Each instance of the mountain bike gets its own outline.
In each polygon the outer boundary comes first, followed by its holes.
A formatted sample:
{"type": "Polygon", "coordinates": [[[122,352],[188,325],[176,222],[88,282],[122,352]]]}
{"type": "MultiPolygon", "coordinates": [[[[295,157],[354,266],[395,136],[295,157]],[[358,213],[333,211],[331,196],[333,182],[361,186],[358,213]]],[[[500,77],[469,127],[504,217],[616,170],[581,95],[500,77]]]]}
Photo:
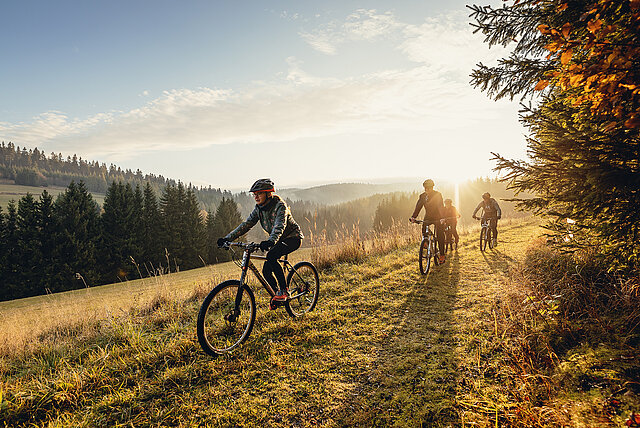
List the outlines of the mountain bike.
{"type": "Polygon", "coordinates": [[[493,249],[495,244],[492,230],[490,226],[490,220],[487,218],[477,218],[481,223],[480,238],[479,245],[481,251],[485,251],[488,243],[489,248],[493,249]]]}
{"type": "Polygon", "coordinates": [[[455,245],[455,249],[457,249],[457,245],[454,238],[453,234],[453,230],[452,226],[448,222],[450,220],[456,219],[456,217],[448,217],[444,219],[448,221],[447,222],[445,225],[444,231],[445,235],[445,255],[449,248],[452,252],[453,251],[455,245]]]}
{"type": "MultiPolygon", "coordinates": [[[[206,296],[198,314],[197,325],[197,338],[204,352],[211,356],[215,357],[229,352],[244,342],[251,333],[256,318],[256,303],[254,293],[249,285],[247,272],[251,271],[271,297],[275,296],[275,292],[251,260],[266,260],[266,256],[252,254],[260,248],[256,243],[229,242],[223,248],[232,250],[235,263],[241,268],[240,279],[227,280],[219,284],[206,296]],[[243,250],[241,263],[237,259],[232,247],[237,247],[243,250]]],[[[286,255],[277,261],[282,264],[285,273],[289,296],[285,302],[277,303],[272,300],[270,307],[273,311],[282,305],[291,317],[299,317],[314,309],[318,301],[319,289],[319,278],[317,270],[311,262],[303,261],[291,265],[286,255]]]]}
{"type": "MultiPolygon", "coordinates": [[[[440,264],[440,260],[439,259],[440,255],[435,234],[431,229],[432,224],[428,224],[423,234],[419,249],[419,265],[420,271],[424,276],[429,272],[431,265],[432,259],[433,257],[433,262],[436,266],[440,264]]],[[[414,223],[419,224],[425,223],[421,220],[415,220],[414,223]]]]}

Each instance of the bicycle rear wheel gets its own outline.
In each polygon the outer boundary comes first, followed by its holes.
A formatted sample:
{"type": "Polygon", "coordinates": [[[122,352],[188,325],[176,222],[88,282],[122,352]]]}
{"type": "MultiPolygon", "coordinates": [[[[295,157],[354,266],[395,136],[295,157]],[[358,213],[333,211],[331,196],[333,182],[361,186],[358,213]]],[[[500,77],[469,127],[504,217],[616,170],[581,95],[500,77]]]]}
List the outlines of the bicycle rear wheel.
{"type": "Polygon", "coordinates": [[[432,249],[431,240],[427,238],[423,238],[420,245],[419,254],[419,266],[421,274],[426,275],[430,268],[431,263],[432,249]]]}
{"type": "Polygon", "coordinates": [[[293,317],[299,317],[314,309],[318,300],[319,290],[319,277],[315,266],[309,262],[304,261],[296,264],[289,273],[286,281],[288,286],[290,298],[284,305],[287,312],[293,317]]]}
{"type": "Polygon", "coordinates": [[[217,285],[206,297],[199,311],[197,322],[197,332],[198,340],[204,352],[213,357],[229,352],[247,339],[251,332],[254,324],[256,313],[256,306],[254,294],[248,286],[242,286],[239,280],[228,280],[217,285]],[[235,303],[239,288],[241,287],[241,300],[237,311],[235,303]]]}
{"type": "Polygon", "coordinates": [[[480,236],[480,249],[481,251],[485,251],[487,243],[487,230],[489,230],[485,227],[481,227],[480,236]]]}

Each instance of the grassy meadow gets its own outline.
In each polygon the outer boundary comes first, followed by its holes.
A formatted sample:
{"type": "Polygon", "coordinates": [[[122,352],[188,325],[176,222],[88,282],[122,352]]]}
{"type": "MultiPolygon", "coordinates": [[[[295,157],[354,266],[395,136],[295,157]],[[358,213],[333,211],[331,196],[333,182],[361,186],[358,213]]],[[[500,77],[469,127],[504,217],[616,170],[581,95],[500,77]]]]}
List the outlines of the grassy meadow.
{"type": "MultiPolygon", "coordinates": [[[[4,184],[0,183],[0,207],[5,210],[10,200],[14,200],[17,204],[19,200],[28,193],[31,193],[37,201],[44,190],[45,190],[55,198],[58,194],[63,193],[66,189],[66,187],[55,186],[43,187],[26,186],[22,185],[4,184]]],[[[93,198],[101,205],[103,204],[105,195],[103,194],[92,193],[93,198]]]]}
{"type": "Polygon", "coordinates": [[[230,355],[211,360],[200,349],[195,336],[195,318],[203,297],[220,279],[237,276],[238,268],[227,264],[138,281],[13,302],[0,307],[3,328],[24,323],[28,313],[58,298],[49,315],[42,313],[19,336],[23,342],[0,352],[0,418],[7,426],[221,426],[225,427],[390,426],[492,427],[499,426],[621,426],[635,397],[619,397],[619,413],[608,407],[608,388],[557,388],[556,376],[579,379],[588,372],[622,385],[634,363],[628,348],[612,349],[607,354],[585,347],[553,355],[545,372],[531,360],[547,356],[525,352],[534,347],[527,339],[545,329],[545,318],[518,305],[527,290],[517,285],[522,263],[532,242],[536,243],[541,230],[534,220],[502,224],[499,247],[482,254],[477,247],[475,230],[462,237],[461,246],[427,276],[419,275],[417,264],[417,236],[412,233],[377,243],[352,241],[350,245],[319,247],[298,255],[322,265],[320,298],[316,310],[299,319],[291,319],[284,310],[270,311],[265,291],[257,291],[258,315],[250,339],[230,355]],[[58,311],[66,311],[55,320],[50,319],[58,311]],[[14,318],[8,323],[7,311],[13,311],[14,318]]]}

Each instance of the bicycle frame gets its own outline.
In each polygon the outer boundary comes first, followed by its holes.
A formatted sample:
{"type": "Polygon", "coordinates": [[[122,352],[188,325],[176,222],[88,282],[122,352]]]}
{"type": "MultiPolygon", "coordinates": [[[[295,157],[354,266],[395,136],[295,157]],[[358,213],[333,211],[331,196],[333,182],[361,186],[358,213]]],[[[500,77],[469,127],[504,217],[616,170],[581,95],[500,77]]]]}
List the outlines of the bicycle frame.
{"type": "MultiPolygon", "coordinates": [[[[255,265],[251,261],[252,259],[266,261],[268,257],[252,253],[258,249],[257,244],[229,243],[229,249],[233,246],[239,247],[243,249],[242,261],[240,265],[241,270],[240,283],[244,286],[248,286],[247,279],[247,272],[251,271],[271,297],[274,297],[276,293],[255,265]]],[[[294,270],[292,265],[288,260],[288,255],[286,255],[277,261],[282,264],[286,276],[288,272],[294,270]]],[[[241,291],[242,287],[239,287],[236,297],[236,308],[238,308],[241,302],[242,295],[241,291]]],[[[306,293],[303,292],[290,297],[290,299],[295,299],[306,293]]]]}

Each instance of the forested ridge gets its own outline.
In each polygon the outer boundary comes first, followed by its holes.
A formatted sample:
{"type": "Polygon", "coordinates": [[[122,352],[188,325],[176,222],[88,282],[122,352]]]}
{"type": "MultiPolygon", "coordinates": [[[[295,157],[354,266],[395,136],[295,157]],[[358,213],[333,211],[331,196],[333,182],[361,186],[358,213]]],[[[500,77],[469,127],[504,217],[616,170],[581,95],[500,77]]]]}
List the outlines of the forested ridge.
{"type": "MultiPolygon", "coordinates": [[[[0,172],[4,180],[23,185],[36,185],[43,190],[41,195],[28,194],[0,209],[0,301],[128,280],[198,267],[229,260],[229,253],[216,247],[215,242],[239,224],[255,206],[254,200],[245,192],[237,193],[211,188],[199,188],[166,178],[106,165],[53,153],[48,157],[36,148],[27,149],[1,143],[0,172]],[[48,185],[63,185],[70,180],[65,190],[55,198],[46,190],[48,185]],[[90,192],[101,192],[104,185],[104,203],[99,205],[90,192]]],[[[303,200],[286,200],[305,235],[304,246],[337,242],[353,236],[363,239],[390,229],[394,224],[406,224],[419,193],[393,192],[365,197],[334,205],[325,205],[303,200]]],[[[458,193],[452,184],[443,183],[438,187],[445,197],[458,199],[462,205],[460,210],[467,220],[483,192],[490,191],[499,199],[514,196],[496,179],[476,179],[459,186],[458,193]]],[[[309,189],[311,194],[324,192],[327,200],[331,199],[329,193],[341,191],[367,185],[343,184],[309,189]]],[[[257,226],[246,236],[247,240],[260,241],[265,234],[257,226]]],[[[518,215],[509,202],[501,202],[506,216],[518,215]]]]}
{"type": "MultiPolygon", "coordinates": [[[[37,147],[31,148],[16,146],[13,142],[6,143],[4,141],[0,143],[0,182],[4,181],[12,184],[41,187],[56,186],[66,187],[73,181],[77,182],[83,181],[88,192],[104,194],[113,182],[129,183],[133,188],[137,185],[145,187],[147,182],[158,195],[168,185],[176,186],[179,181],[162,176],[143,172],[139,170],[124,169],[112,163],[108,165],[103,162],[85,160],[75,154],[65,156],[61,153],[52,152],[48,155],[37,147]]],[[[204,209],[209,210],[215,209],[223,198],[232,198],[232,192],[220,188],[191,186],[194,193],[204,209]]],[[[252,204],[252,199],[245,193],[235,194],[235,199],[242,204],[252,204]]]]}

